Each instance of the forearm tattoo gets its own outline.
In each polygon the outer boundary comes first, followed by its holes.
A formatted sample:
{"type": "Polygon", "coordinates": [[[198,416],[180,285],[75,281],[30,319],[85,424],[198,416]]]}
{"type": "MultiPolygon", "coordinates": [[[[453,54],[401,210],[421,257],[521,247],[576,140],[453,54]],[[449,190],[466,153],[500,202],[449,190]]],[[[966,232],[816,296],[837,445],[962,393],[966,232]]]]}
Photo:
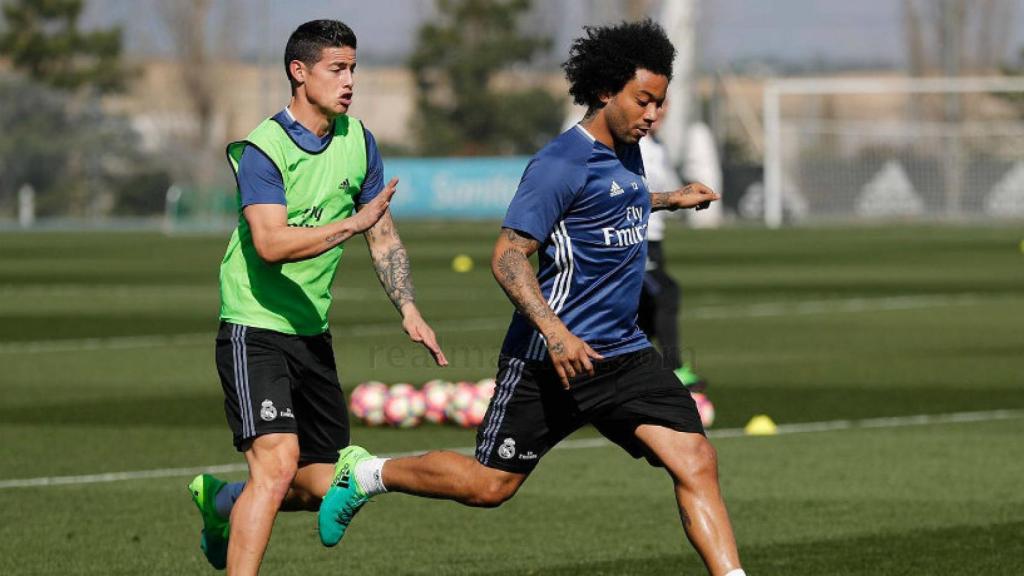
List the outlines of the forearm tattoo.
{"type": "Polygon", "coordinates": [[[660,210],[671,209],[671,196],[672,192],[650,192],[651,207],[652,211],[660,210]]]}
{"type": "Polygon", "coordinates": [[[404,305],[415,301],[415,291],[411,277],[411,267],[407,253],[391,221],[390,216],[385,215],[378,223],[367,231],[366,235],[370,248],[372,261],[378,277],[388,296],[397,309],[401,310],[404,305]]]}
{"type": "Polygon", "coordinates": [[[381,283],[396,308],[400,310],[406,303],[415,302],[415,293],[411,278],[411,269],[407,253],[400,243],[389,248],[382,257],[374,258],[374,265],[381,283]]]}
{"type": "Polygon", "coordinates": [[[523,237],[511,230],[505,230],[504,234],[512,245],[504,250],[498,257],[495,263],[495,274],[499,284],[519,311],[538,327],[541,323],[554,317],[554,313],[544,298],[527,255],[530,251],[535,250],[538,244],[536,241],[523,237]]]}

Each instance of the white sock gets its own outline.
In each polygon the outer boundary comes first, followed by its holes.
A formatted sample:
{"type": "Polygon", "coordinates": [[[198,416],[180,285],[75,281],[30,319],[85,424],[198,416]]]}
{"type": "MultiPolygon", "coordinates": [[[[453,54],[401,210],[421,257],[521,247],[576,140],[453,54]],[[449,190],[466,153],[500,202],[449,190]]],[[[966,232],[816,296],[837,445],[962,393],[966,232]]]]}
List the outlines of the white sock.
{"type": "Polygon", "coordinates": [[[726,574],[725,576],[746,576],[745,570],[741,569],[734,569],[726,574]]]}
{"type": "Polygon", "coordinates": [[[375,457],[360,462],[356,465],[354,473],[359,486],[365,492],[368,497],[388,492],[382,481],[382,470],[384,463],[389,459],[375,457]]]}

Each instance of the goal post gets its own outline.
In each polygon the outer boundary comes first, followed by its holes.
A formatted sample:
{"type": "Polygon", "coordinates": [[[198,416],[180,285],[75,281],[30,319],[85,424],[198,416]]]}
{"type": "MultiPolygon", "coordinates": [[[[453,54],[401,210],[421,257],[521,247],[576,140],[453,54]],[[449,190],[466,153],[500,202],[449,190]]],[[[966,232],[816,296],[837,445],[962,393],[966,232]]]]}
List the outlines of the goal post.
{"type": "Polygon", "coordinates": [[[948,220],[1024,218],[1024,78],[1006,77],[952,78],[807,78],[770,80],[764,89],[764,188],[747,192],[740,205],[748,212],[762,212],[765,225],[776,228],[786,223],[833,221],[914,220],[948,220]]]}

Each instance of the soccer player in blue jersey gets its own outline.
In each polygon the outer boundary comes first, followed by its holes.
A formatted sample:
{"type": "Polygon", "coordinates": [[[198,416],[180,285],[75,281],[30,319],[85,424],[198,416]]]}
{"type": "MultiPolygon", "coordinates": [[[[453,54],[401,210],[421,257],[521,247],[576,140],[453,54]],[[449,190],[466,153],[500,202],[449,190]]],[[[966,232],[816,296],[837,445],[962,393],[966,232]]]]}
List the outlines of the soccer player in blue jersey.
{"type": "Polygon", "coordinates": [[[575,101],[589,108],[582,121],[550,142],[530,162],[507,212],[492,256],[492,272],[516,308],[499,359],[496,392],[478,434],[475,458],[444,451],[397,459],[376,458],[355,445],[342,451],[333,485],[320,507],[319,529],[322,542],[330,547],[340,540],[353,516],[371,496],[390,491],[454,500],[470,506],[495,507],[512,497],[541,459],[554,445],[585,424],[593,424],[601,433],[634,456],[666,469],[672,478],[684,530],[713,576],[743,576],[730,521],[718,485],[716,451],[706,439],[694,401],[636,324],[638,304],[644,273],[648,219],[652,210],[696,208],[719,197],[699,183],[666,193],[648,191],[638,142],[648,133],[664,101],[676,51],[662,29],[650,21],[586,29],[586,35],[574,41],[565,69],[575,101]],[[528,257],[539,253],[539,271],[535,274],[528,257]]]}

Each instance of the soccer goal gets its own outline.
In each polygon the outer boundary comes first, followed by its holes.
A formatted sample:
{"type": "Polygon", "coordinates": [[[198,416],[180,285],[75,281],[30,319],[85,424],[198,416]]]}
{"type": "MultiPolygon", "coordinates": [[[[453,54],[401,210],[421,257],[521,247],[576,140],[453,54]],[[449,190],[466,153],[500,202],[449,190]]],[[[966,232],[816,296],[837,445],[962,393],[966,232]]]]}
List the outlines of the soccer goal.
{"type": "Polygon", "coordinates": [[[739,208],[746,216],[761,215],[769,227],[800,222],[886,220],[982,220],[1024,218],[1024,78],[990,77],[986,78],[848,78],[772,80],[766,86],[764,96],[764,186],[746,189],[739,208]]]}

